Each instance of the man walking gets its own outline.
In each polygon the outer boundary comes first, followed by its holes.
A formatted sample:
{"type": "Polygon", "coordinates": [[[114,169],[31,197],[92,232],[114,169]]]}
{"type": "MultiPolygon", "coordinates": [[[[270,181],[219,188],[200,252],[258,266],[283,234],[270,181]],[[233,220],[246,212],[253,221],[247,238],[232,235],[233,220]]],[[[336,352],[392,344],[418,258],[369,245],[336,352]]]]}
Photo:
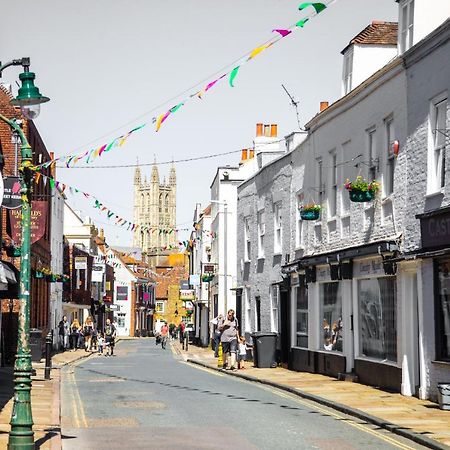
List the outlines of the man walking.
{"type": "Polygon", "coordinates": [[[236,364],[236,356],[238,337],[238,322],[234,314],[234,310],[230,309],[227,314],[226,318],[219,321],[218,325],[218,329],[222,332],[220,340],[222,344],[223,354],[225,357],[226,364],[225,368],[231,370],[237,370],[235,366],[236,364]]]}
{"type": "Polygon", "coordinates": [[[67,320],[67,316],[64,315],[62,320],[59,322],[58,329],[59,341],[61,350],[64,351],[68,348],[69,344],[69,338],[70,326],[68,321],[67,320]]]}
{"type": "Polygon", "coordinates": [[[105,356],[113,356],[115,341],[116,333],[116,329],[115,327],[111,322],[109,318],[106,320],[105,333],[105,338],[106,352],[105,356]]]}
{"type": "Polygon", "coordinates": [[[160,334],[161,338],[161,345],[164,350],[165,350],[168,337],[169,329],[166,322],[165,322],[161,328],[160,334]]]}

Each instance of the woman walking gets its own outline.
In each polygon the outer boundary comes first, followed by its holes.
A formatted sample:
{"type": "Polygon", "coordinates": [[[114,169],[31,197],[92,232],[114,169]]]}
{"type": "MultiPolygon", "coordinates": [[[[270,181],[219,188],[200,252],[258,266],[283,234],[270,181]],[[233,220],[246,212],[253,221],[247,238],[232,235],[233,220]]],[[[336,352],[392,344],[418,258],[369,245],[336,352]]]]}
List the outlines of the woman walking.
{"type": "Polygon", "coordinates": [[[84,324],[83,329],[83,333],[85,341],[85,351],[91,351],[91,343],[92,335],[94,327],[93,321],[91,316],[88,316],[85,321],[84,324]]]}
{"type": "Polygon", "coordinates": [[[70,334],[69,338],[70,342],[70,347],[75,351],[77,350],[79,343],[79,339],[81,326],[77,318],[74,318],[70,327],[70,334]]]}

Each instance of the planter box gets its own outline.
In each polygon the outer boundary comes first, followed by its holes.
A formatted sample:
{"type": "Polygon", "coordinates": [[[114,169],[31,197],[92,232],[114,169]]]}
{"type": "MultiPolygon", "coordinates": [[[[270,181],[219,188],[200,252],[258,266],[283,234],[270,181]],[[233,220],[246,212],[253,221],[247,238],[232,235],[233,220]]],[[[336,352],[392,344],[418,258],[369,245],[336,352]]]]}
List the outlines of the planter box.
{"type": "Polygon", "coordinates": [[[371,191],[366,191],[350,190],[349,193],[350,200],[353,202],[368,202],[372,201],[375,195],[375,192],[371,191]]]}

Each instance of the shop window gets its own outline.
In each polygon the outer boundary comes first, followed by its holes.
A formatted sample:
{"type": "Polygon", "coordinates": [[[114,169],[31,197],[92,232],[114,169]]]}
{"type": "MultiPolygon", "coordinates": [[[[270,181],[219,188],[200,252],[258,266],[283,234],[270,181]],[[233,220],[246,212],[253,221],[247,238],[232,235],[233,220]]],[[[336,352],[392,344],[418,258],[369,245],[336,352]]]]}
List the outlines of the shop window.
{"type": "Polygon", "coordinates": [[[440,260],[436,262],[437,270],[437,290],[438,294],[436,297],[436,359],[443,361],[450,361],[450,260],[440,260]]]}
{"type": "Polygon", "coordinates": [[[295,287],[296,311],[296,346],[306,348],[308,348],[308,296],[306,287],[303,285],[295,287]]]}
{"type": "Polygon", "coordinates": [[[397,318],[396,277],[385,277],[383,278],[364,279],[358,281],[359,315],[359,323],[361,348],[360,349],[362,356],[397,362],[397,318]]]}
{"type": "Polygon", "coordinates": [[[271,302],[271,331],[274,332],[278,333],[279,323],[279,313],[278,315],[279,307],[279,286],[277,285],[272,285],[271,288],[271,294],[270,298],[271,302]]]}
{"type": "Polygon", "coordinates": [[[342,302],[341,291],[339,282],[333,282],[329,283],[324,283],[320,284],[320,303],[322,322],[322,339],[323,349],[329,351],[342,351],[343,347],[342,320],[342,302]]]}

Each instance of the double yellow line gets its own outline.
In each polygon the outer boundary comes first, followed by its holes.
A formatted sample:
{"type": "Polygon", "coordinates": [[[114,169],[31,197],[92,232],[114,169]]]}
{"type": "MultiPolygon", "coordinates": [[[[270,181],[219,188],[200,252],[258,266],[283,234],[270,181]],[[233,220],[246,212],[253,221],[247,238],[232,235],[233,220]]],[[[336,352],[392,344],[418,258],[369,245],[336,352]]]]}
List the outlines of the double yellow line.
{"type": "MultiPolygon", "coordinates": [[[[67,377],[71,399],[72,407],[72,413],[74,424],[76,428],[87,428],[88,424],[82,401],[77,387],[76,379],[74,374],[74,370],[67,372],[67,377]]],[[[72,367],[77,366],[76,362],[72,367]]]]}

